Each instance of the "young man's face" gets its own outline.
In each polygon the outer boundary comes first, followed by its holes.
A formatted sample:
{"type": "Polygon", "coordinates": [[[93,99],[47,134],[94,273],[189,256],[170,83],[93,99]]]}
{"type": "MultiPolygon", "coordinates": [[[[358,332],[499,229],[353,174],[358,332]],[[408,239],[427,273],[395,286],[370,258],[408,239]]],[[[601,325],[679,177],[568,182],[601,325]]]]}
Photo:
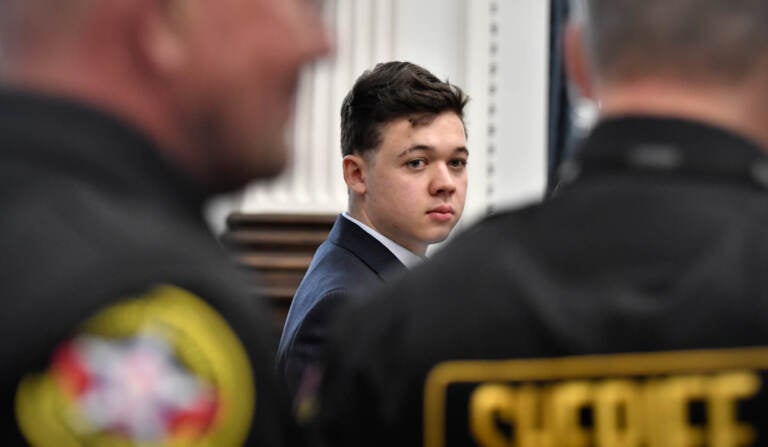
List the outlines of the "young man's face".
{"type": "Polygon", "coordinates": [[[443,112],[429,121],[413,124],[406,118],[396,119],[381,128],[381,144],[363,158],[363,168],[364,190],[361,209],[362,220],[382,234],[415,253],[423,255],[428,245],[445,239],[460,218],[464,206],[467,184],[466,166],[468,155],[464,125],[459,117],[454,112],[443,112]]]}

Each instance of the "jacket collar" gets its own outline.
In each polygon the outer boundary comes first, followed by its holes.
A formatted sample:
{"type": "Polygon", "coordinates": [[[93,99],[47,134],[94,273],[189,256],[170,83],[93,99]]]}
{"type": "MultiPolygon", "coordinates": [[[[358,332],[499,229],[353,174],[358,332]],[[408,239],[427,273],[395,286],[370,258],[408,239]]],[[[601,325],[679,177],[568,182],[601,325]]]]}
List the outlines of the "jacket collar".
{"type": "Polygon", "coordinates": [[[397,259],[395,255],[376,239],[361,228],[341,215],[339,215],[336,220],[328,236],[328,240],[352,253],[382,278],[386,279],[405,270],[405,266],[397,259]]]}
{"type": "Polygon", "coordinates": [[[99,183],[101,187],[123,194],[140,194],[143,200],[161,200],[166,207],[180,207],[199,216],[206,196],[204,189],[163,156],[159,148],[141,133],[117,118],[84,104],[69,100],[32,93],[4,90],[0,89],[0,154],[6,162],[34,160],[41,166],[53,169],[60,174],[71,173],[99,183]]]}
{"type": "Polygon", "coordinates": [[[733,182],[760,189],[768,189],[768,159],[764,150],[755,143],[729,131],[702,123],[687,120],[638,116],[609,119],[599,123],[577,150],[574,156],[563,164],[559,172],[560,186],[568,185],[578,179],[610,172],[627,171],[659,175],[670,174],[719,180],[723,182],[733,182]]]}

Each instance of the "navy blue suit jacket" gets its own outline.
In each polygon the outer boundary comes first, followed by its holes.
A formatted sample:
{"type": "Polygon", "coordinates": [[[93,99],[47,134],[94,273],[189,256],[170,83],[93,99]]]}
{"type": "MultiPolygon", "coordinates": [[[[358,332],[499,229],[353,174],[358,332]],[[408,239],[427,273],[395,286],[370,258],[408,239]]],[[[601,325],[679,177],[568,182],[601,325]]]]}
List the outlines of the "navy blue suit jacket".
{"type": "Polygon", "coordinates": [[[292,301],[280,341],[277,357],[278,367],[285,376],[289,388],[295,393],[304,371],[307,366],[318,362],[331,322],[339,308],[355,291],[380,284],[388,277],[405,269],[402,264],[391,251],[356,224],[339,215],[327,238],[319,247],[292,301]]]}

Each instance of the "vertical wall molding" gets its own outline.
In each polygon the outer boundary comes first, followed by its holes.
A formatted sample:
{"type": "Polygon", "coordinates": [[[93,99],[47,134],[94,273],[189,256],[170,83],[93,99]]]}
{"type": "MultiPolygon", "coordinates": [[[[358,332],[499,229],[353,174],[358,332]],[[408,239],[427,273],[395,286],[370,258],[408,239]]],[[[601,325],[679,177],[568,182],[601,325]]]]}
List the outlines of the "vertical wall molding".
{"type": "Polygon", "coordinates": [[[487,110],[487,122],[486,169],[487,180],[486,187],[487,196],[485,201],[486,213],[490,214],[494,212],[494,197],[497,185],[496,168],[498,141],[497,129],[499,125],[497,121],[497,93],[499,89],[500,80],[498,75],[499,55],[499,27],[501,26],[499,18],[499,1],[493,0],[488,4],[489,17],[487,30],[489,37],[488,48],[488,61],[487,66],[488,72],[487,95],[488,99],[487,110]]]}
{"type": "Polygon", "coordinates": [[[488,133],[493,135],[490,146],[489,164],[493,173],[489,187],[488,208],[494,211],[515,207],[525,203],[540,201],[544,194],[547,178],[548,103],[550,2],[541,0],[495,0],[493,6],[494,40],[490,47],[493,53],[494,81],[489,84],[488,90],[492,98],[493,114],[488,133]]]}

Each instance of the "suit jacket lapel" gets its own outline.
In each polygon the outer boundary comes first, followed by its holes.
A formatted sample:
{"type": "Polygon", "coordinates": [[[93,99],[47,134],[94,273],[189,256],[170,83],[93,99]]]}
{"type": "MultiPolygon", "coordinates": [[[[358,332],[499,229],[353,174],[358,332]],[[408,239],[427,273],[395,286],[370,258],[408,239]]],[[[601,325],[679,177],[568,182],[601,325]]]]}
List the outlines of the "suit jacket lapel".
{"type": "Polygon", "coordinates": [[[378,276],[384,280],[405,270],[405,266],[401,263],[393,253],[371,235],[354,223],[350,221],[341,215],[339,215],[336,220],[328,238],[330,241],[352,253],[375,272],[378,276]]]}

